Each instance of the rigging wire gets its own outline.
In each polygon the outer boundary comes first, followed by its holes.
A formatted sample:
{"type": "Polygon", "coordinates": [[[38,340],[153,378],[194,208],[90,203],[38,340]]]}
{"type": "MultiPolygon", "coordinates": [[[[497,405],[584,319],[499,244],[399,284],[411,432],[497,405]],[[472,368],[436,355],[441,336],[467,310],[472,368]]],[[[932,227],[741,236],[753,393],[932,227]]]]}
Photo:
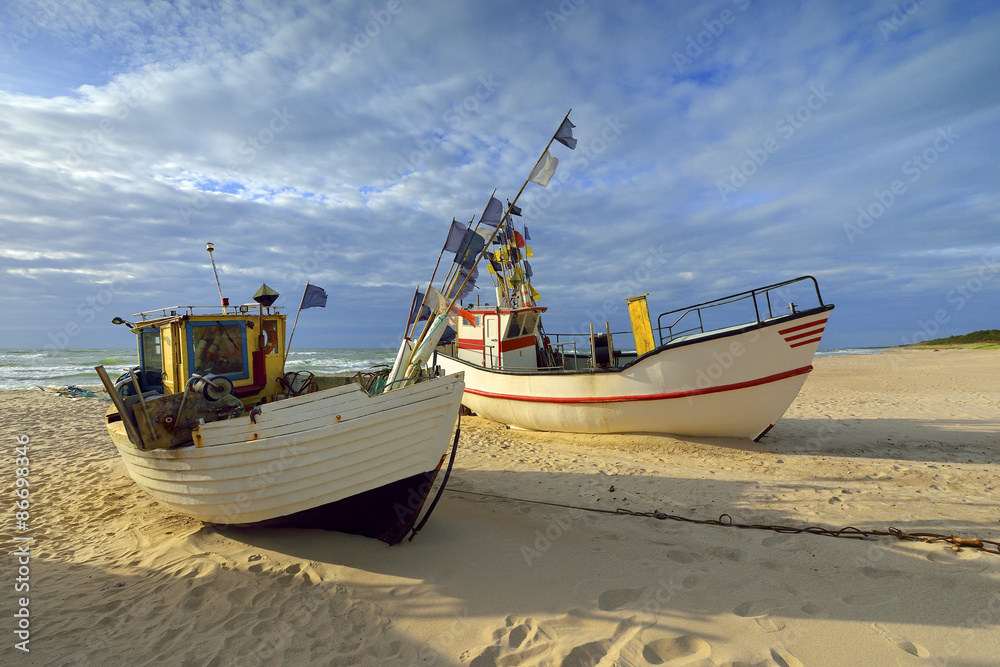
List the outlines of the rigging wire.
{"type": "Polygon", "coordinates": [[[768,530],[786,534],[807,533],[830,537],[864,540],[872,540],[877,536],[891,536],[903,541],[921,541],[927,543],[944,543],[953,549],[965,547],[1000,556],[1000,541],[961,537],[927,532],[908,533],[890,526],[887,530],[864,530],[851,526],[835,530],[817,526],[794,527],[764,524],[749,524],[735,522],[729,514],[723,514],[717,519],[698,519],[668,514],[658,511],[637,512],[623,508],[612,510],[599,509],[552,502],[515,498],[501,495],[448,488],[448,492],[510,500],[532,504],[545,505],[612,515],[642,517],[732,528],[768,530]]]}

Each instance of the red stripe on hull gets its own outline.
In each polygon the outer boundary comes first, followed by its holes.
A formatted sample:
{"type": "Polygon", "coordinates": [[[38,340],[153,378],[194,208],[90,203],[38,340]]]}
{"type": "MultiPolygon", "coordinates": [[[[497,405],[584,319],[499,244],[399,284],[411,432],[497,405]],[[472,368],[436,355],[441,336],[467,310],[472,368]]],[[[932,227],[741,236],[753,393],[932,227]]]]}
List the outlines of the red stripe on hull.
{"type": "Polygon", "coordinates": [[[807,366],[753,380],[715,387],[657,394],[633,396],[599,397],[573,397],[569,398],[553,397],[540,397],[502,394],[473,389],[466,386],[465,392],[475,395],[492,398],[530,402],[567,404],[580,403],[608,403],[642,401],[674,399],[742,389],[770,383],[808,373],[813,369],[812,365],[807,366]]]}
{"type": "Polygon", "coordinates": [[[814,329],[807,331],[790,336],[785,336],[784,339],[788,342],[811,336],[819,335],[823,333],[825,327],[822,326],[817,329],[814,329]]]}
{"type": "Polygon", "coordinates": [[[781,330],[778,331],[779,334],[784,335],[788,333],[811,327],[820,325],[825,324],[828,320],[828,318],[824,318],[824,319],[812,322],[781,330]]]}
{"type": "Polygon", "coordinates": [[[793,348],[812,343],[821,341],[821,337],[817,337],[811,339],[797,342],[789,345],[793,348]]]}

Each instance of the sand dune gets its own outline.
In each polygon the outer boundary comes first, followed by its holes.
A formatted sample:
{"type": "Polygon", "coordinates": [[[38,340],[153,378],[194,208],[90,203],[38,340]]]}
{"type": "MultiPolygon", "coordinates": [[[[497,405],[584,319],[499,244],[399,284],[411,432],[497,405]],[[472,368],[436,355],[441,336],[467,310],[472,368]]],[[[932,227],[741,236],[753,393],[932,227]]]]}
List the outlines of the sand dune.
{"type": "MultiPolygon", "coordinates": [[[[27,532],[5,520],[3,539],[30,536],[30,654],[16,650],[11,612],[0,662],[29,665],[581,665],[993,665],[1000,654],[1000,555],[885,537],[864,541],[723,527],[585,511],[575,507],[668,514],[774,525],[927,531],[1000,541],[1000,353],[989,351],[899,351],[882,355],[822,358],[783,421],[761,443],[654,436],[583,436],[519,432],[475,417],[465,418],[454,478],[430,522],[414,541],[390,548],[373,540],[318,530],[214,528],[173,514],[146,497],[129,479],[101,423],[106,402],[31,392],[0,392],[0,411],[8,451],[13,452],[16,435],[30,436],[31,520],[27,532]]],[[[13,506],[13,462],[3,480],[7,507],[13,506]]],[[[5,579],[13,583],[18,563],[8,556],[5,579]]]]}

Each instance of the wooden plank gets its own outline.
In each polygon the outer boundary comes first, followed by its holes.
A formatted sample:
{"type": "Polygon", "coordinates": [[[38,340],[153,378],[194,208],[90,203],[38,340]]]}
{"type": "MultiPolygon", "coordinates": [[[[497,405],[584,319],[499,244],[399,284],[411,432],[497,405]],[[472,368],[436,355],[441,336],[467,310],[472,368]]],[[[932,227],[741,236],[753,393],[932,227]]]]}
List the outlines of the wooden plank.
{"type": "Polygon", "coordinates": [[[144,443],[137,429],[132,417],[126,409],[121,397],[115,389],[113,384],[110,380],[102,364],[95,368],[112,402],[120,416],[130,442],[140,449],[144,449],[144,443]]]}

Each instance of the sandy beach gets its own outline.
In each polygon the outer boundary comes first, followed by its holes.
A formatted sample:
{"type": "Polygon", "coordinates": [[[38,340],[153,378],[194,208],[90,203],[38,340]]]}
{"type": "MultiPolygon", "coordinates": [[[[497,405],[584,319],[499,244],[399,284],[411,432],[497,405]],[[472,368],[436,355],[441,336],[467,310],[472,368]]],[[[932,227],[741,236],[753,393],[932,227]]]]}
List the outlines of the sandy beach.
{"type": "Polygon", "coordinates": [[[864,540],[709,525],[575,509],[650,511],[710,521],[726,513],[737,523],[926,532],[1000,541],[1000,351],[895,350],[885,354],[819,358],[798,399],[762,442],[645,436],[587,436],[516,431],[477,417],[464,417],[454,476],[432,518],[416,539],[390,548],[375,540],[316,530],[218,528],[173,514],[148,497],[130,480],[102,423],[108,403],[95,398],[71,399],[37,391],[0,391],[6,469],[3,473],[6,612],[0,662],[11,665],[641,665],[996,665],[1000,654],[1000,554],[886,537],[864,540]],[[20,531],[13,515],[17,438],[29,440],[30,518],[20,531]],[[29,598],[29,653],[16,649],[21,597],[29,598]],[[30,592],[14,592],[26,544],[28,565],[30,592]]]}

